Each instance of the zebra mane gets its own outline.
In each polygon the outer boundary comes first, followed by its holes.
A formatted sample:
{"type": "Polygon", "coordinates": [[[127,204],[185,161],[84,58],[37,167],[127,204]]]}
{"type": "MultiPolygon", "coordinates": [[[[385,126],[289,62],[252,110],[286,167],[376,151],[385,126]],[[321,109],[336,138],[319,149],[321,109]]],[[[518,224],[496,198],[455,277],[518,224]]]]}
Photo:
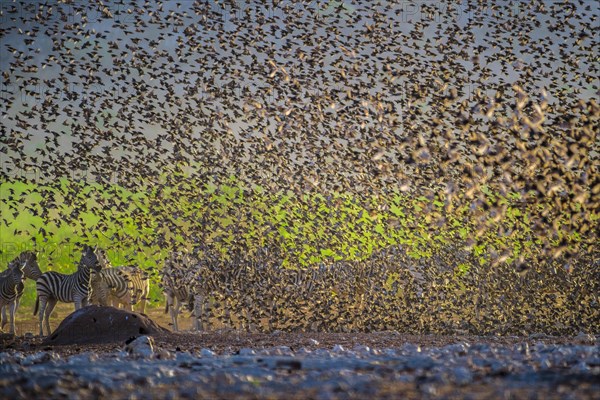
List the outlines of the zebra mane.
{"type": "Polygon", "coordinates": [[[103,269],[105,268],[109,268],[113,267],[109,260],[105,250],[100,248],[98,248],[95,252],[96,255],[99,263],[100,263],[103,269]]]}
{"type": "Polygon", "coordinates": [[[77,268],[78,270],[85,269],[93,269],[99,262],[98,258],[95,252],[91,247],[86,245],[84,247],[82,255],[77,268]]]}

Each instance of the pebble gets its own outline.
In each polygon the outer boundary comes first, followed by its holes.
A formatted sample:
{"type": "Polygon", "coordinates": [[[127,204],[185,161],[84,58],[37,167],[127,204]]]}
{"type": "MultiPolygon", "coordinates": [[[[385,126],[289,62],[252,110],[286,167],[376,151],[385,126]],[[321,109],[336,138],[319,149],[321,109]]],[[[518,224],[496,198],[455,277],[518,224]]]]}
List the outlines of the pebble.
{"type": "Polygon", "coordinates": [[[246,356],[255,355],[256,353],[256,351],[250,348],[243,348],[241,349],[240,349],[238,354],[241,356],[246,356]]]}
{"type": "Polygon", "coordinates": [[[29,365],[44,363],[49,361],[54,360],[59,358],[56,353],[40,352],[41,353],[36,353],[26,357],[21,361],[21,366],[31,366],[29,365]]]}
{"type": "Polygon", "coordinates": [[[341,345],[337,344],[333,346],[332,351],[334,353],[344,353],[346,351],[344,347],[341,345]]]}
{"type": "Polygon", "coordinates": [[[585,344],[593,344],[595,341],[596,343],[596,339],[593,335],[587,334],[583,332],[579,332],[573,339],[576,343],[585,344]]]}
{"type": "Polygon", "coordinates": [[[202,348],[200,351],[200,356],[208,358],[216,356],[216,354],[215,352],[211,350],[206,348],[202,348]]]}
{"type": "Polygon", "coordinates": [[[147,336],[140,336],[125,346],[125,351],[133,358],[148,358],[154,355],[154,341],[151,337],[147,336]]]}
{"type": "Polygon", "coordinates": [[[473,373],[468,369],[464,367],[459,367],[451,369],[451,380],[456,384],[462,386],[466,385],[471,383],[473,379],[473,373]]]}

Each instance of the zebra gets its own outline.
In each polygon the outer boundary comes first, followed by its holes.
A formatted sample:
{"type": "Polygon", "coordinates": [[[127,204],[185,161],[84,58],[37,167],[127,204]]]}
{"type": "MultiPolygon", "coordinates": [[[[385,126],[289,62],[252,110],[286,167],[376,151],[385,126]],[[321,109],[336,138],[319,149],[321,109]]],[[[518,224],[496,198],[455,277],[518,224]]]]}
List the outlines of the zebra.
{"type": "MultiPolygon", "coordinates": [[[[16,311],[16,306],[19,288],[23,283],[24,275],[23,270],[26,264],[14,263],[10,263],[7,271],[0,276],[0,307],[8,306],[10,313],[10,333],[14,335],[15,331],[14,315],[16,311]]],[[[3,310],[2,317],[2,326],[4,326],[6,322],[6,316],[3,310]]]]}
{"type": "Polygon", "coordinates": [[[124,267],[119,267],[124,274],[128,275],[130,285],[129,288],[129,292],[131,295],[131,304],[132,306],[140,302],[140,307],[139,309],[141,313],[145,313],[146,305],[150,290],[150,282],[148,273],[140,268],[133,266],[126,266],[124,267]]]}
{"type": "MultiPolygon", "coordinates": [[[[170,313],[171,318],[174,331],[178,331],[178,316],[180,311],[181,305],[185,304],[189,310],[194,310],[194,297],[192,289],[189,283],[189,276],[186,272],[186,265],[189,265],[193,260],[189,254],[173,253],[166,261],[161,272],[161,280],[160,285],[165,295],[165,313],[170,313]]],[[[197,330],[202,329],[196,317],[194,327],[197,330]]]]}
{"type": "Polygon", "coordinates": [[[99,276],[92,279],[92,290],[94,301],[102,305],[107,305],[111,303],[114,306],[123,305],[131,311],[133,311],[133,306],[139,302],[141,303],[141,313],[145,312],[147,296],[149,295],[149,281],[148,274],[139,268],[134,266],[128,266],[112,267],[103,250],[98,250],[97,254],[99,261],[102,266],[99,276]]]}
{"type": "Polygon", "coordinates": [[[102,267],[94,250],[86,244],[83,249],[82,255],[75,273],[68,275],[52,271],[43,273],[36,283],[37,296],[33,315],[37,314],[39,307],[39,322],[40,336],[43,336],[43,326],[45,326],[49,336],[51,334],[49,319],[51,313],[58,301],[67,302],[74,302],[76,311],[88,303],[91,270],[97,272],[101,271],[102,267]]]}
{"type": "Polygon", "coordinates": [[[107,306],[109,305],[109,301],[110,289],[107,283],[103,278],[101,274],[94,271],[92,271],[90,277],[89,302],[96,305],[107,306]]]}
{"type": "Polygon", "coordinates": [[[204,323],[209,324],[213,309],[220,308],[221,312],[217,317],[225,324],[233,325],[231,312],[239,313],[238,319],[241,328],[246,325],[250,329],[249,323],[250,321],[248,308],[243,309],[246,304],[238,300],[240,287],[244,286],[244,281],[247,277],[246,270],[235,262],[231,264],[236,268],[226,268],[217,252],[203,249],[201,260],[187,253],[174,253],[166,261],[161,272],[161,281],[160,285],[165,295],[165,313],[169,312],[172,320],[173,330],[178,331],[178,317],[182,304],[191,311],[194,321],[193,330],[204,330],[204,323]]]}
{"type": "MultiPolygon", "coordinates": [[[[26,277],[35,281],[42,275],[42,273],[37,262],[37,253],[32,251],[24,251],[12,261],[9,265],[18,264],[24,264],[23,272],[24,274],[24,280],[26,277]]],[[[24,290],[24,284],[22,283],[18,285],[18,292],[15,307],[15,313],[17,313],[24,290]]],[[[6,322],[6,305],[2,309],[2,319],[6,322]]],[[[0,272],[1,277],[10,273],[8,269],[4,271],[0,272]]]]}

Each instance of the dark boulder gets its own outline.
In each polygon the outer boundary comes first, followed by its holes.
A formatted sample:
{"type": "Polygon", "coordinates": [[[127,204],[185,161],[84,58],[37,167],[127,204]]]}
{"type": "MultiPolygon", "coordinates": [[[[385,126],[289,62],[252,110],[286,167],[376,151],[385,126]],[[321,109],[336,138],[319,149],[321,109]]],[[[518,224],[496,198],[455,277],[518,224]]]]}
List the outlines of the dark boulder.
{"type": "Polygon", "coordinates": [[[112,307],[92,305],[80,309],[67,316],[60,324],[54,332],[44,340],[43,345],[93,344],[114,343],[122,342],[133,337],[144,335],[155,335],[161,333],[168,332],[168,330],[158,325],[144,314],[129,311],[112,307]]]}

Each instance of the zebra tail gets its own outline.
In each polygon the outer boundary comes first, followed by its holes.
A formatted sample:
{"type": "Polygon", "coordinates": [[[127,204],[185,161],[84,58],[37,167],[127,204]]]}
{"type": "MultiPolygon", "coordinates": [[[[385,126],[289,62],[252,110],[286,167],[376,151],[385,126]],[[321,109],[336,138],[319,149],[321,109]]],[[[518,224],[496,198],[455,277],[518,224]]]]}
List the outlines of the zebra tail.
{"type": "Polygon", "coordinates": [[[36,296],[35,306],[33,314],[35,316],[37,314],[39,306],[39,296],[36,296]]]}
{"type": "Polygon", "coordinates": [[[167,314],[169,309],[169,304],[167,300],[165,299],[166,300],[165,303],[165,308],[164,313],[167,314]]]}

